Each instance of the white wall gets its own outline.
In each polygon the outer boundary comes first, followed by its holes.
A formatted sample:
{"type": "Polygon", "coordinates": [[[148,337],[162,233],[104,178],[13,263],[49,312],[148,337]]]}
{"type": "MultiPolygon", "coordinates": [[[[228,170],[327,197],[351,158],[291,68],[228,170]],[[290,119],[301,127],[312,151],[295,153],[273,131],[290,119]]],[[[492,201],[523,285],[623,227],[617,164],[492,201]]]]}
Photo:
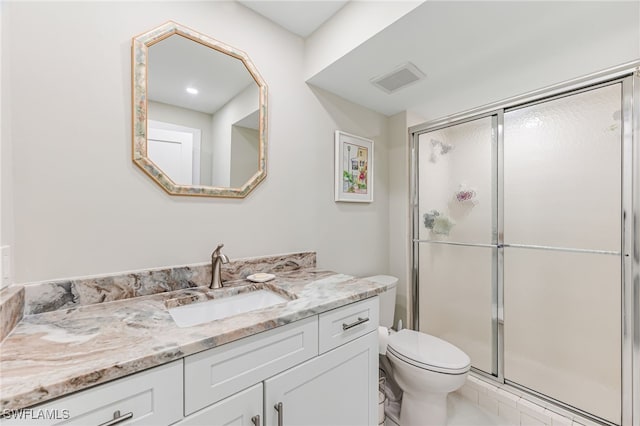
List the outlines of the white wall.
{"type": "Polygon", "coordinates": [[[388,157],[390,166],[389,173],[389,274],[398,277],[399,281],[397,286],[396,305],[394,324],[400,319],[406,327],[410,325],[411,293],[411,274],[410,263],[411,251],[410,190],[410,145],[408,127],[423,120],[413,117],[405,111],[389,118],[389,146],[388,157]]]}
{"type": "MultiPolygon", "coordinates": [[[[0,111],[3,111],[0,115],[0,236],[0,246],[13,246],[14,238],[13,220],[14,216],[13,203],[13,188],[12,184],[13,180],[12,172],[13,168],[11,160],[12,156],[12,149],[10,141],[11,128],[10,113],[7,108],[7,98],[11,92],[11,86],[9,83],[9,73],[7,69],[11,60],[3,55],[0,59],[0,111]]],[[[5,52],[8,44],[9,37],[5,34],[8,23],[8,17],[6,11],[6,2],[0,2],[0,52],[5,52]]],[[[10,283],[13,275],[13,256],[9,264],[10,283]]]]}
{"type": "Polygon", "coordinates": [[[227,103],[214,113],[211,124],[213,139],[215,143],[212,150],[212,170],[211,181],[213,186],[227,187],[231,187],[232,146],[232,126],[237,122],[251,114],[256,112],[259,108],[259,91],[258,86],[252,83],[246,87],[243,91],[235,96],[227,103]]]}
{"type": "Polygon", "coordinates": [[[384,29],[421,4],[425,0],[395,0],[391,1],[379,0],[375,1],[350,1],[326,22],[306,39],[305,80],[309,79],[329,65],[384,29]]]}
{"type": "Polygon", "coordinates": [[[92,2],[4,2],[2,33],[11,36],[2,50],[3,87],[12,87],[11,96],[3,91],[3,133],[9,127],[12,152],[12,185],[2,194],[4,202],[13,190],[14,222],[3,226],[3,235],[15,232],[16,283],[206,261],[217,242],[225,242],[225,252],[232,258],[317,249],[319,266],[357,275],[385,271],[388,263],[387,130],[387,118],[334,96],[312,91],[304,82],[303,41],[234,2],[92,2]],[[131,162],[131,98],[130,51],[131,37],[171,19],[247,52],[269,86],[269,123],[268,176],[264,182],[244,200],[168,196],[131,162]],[[333,200],[333,133],[337,128],[376,140],[376,202],[369,204],[336,204],[333,200]]]}
{"type": "Polygon", "coordinates": [[[389,216],[388,211],[389,195],[388,178],[389,174],[388,141],[388,118],[378,113],[363,108],[331,93],[310,86],[317,99],[316,111],[312,111],[316,119],[310,121],[298,139],[298,144],[302,146],[302,154],[291,158],[305,165],[303,174],[290,178],[298,181],[299,193],[313,191],[312,197],[319,202],[306,209],[307,223],[317,234],[318,261],[320,265],[331,265],[336,271],[350,271],[359,276],[387,273],[389,266],[389,240],[388,236],[389,216]],[[374,203],[334,203],[333,132],[328,131],[333,128],[374,140],[374,203]],[[306,134],[317,135],[321,140],[320,144],[312,144],[307,141],[306,134]],[[317,180],[315,187],[309,186],[313,178],[317,180]],[[363,253],[368,253],[371,258],[363,259],[363,253]],[[329,114],[319,114],[325,110],[329,114]]]}
{"type": "Polygon", "coordinates": [[[230,181],[231,187],[237,188],[242,186],[258,171],[259,147],[259,131],[256,129],[238,126],[232,126],[231,133],[231,138],[232,142],[230,164],[231,162],[230,181]]]}
{"type": "MultiPolygon", "coordinates": [[[[2,131],[0,129],[0,190],[2,187],[2,182],[5,182],[2,178],[4,174],[4,163],[3,159],[8,157],[3,154],[5,149],[3,141],[6,140],[2,131]]],[[[3,224],[4,210],[4,206],[6,202],[4,195],[0,197],[0,247],[4,242],[4,237],[2,222],[3,224]]],[[[0,2],[0,51],[4,50],[3,41],[4,39],[2,29],[2,25],[4,4],[0,2]]],[[[2,96],[2,84],[3,80],[2,63],[2,55],[0,55],[0,99],[4,99],[2,96]]],[[[2,122],[2,114],[0,114],[0,128],[3,129],[2,122]]],[[[2,265],[0,260],[0,272],[2,272],[2,265]]],[[[3,190],[1,194],[5,194],[3,190]]],[[[0,112],[2,109],[0,105],[0,112]]]]}

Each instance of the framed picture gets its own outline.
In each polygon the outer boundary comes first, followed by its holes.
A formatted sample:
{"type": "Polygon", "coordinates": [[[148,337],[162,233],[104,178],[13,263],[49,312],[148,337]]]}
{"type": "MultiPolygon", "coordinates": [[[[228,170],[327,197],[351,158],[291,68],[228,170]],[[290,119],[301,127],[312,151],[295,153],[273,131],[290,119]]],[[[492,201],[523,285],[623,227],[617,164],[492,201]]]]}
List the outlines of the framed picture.
{"type": "Polygon", "coordinates": [[[373,202],[374,165],[374,141],[339,131],[335,131],[335,201],[346,202],[373,202]]]}

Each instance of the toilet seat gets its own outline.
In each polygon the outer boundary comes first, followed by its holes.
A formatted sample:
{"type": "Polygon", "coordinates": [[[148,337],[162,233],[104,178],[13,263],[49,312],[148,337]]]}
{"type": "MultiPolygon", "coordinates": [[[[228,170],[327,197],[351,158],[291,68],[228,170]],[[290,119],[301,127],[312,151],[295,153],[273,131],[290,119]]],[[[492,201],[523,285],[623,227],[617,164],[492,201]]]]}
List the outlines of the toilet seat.
{"type": "Polygon", "coordinates": [[[434,336],[412,330],[405,329],[393,334],[389,338],[387,349],[388,353],[402,361],[419,368],[445,374],[466,374],[470,368],[470,359],[467,354],[455,346],[445,341],[434,336]]]}

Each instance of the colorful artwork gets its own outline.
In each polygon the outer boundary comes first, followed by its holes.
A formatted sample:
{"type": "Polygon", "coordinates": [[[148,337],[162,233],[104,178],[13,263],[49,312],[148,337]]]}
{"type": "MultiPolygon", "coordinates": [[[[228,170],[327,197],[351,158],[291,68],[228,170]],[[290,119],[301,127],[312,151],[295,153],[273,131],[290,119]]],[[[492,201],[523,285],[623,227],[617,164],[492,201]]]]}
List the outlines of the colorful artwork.
{"type": "Polygon", "coordinates": [[[368,172],[368,151],[367,147],[357,145],[348,143],[343,143],[343,191],[348,193],[367,194],[368,188],[367,182],[368,172]]]}
{"type": "Polygon", "coordinates": [[[373,202],[373,141],[353,135],[338,131],[336,131],[335,138],[335,201],[364,202],[373,202]]]}

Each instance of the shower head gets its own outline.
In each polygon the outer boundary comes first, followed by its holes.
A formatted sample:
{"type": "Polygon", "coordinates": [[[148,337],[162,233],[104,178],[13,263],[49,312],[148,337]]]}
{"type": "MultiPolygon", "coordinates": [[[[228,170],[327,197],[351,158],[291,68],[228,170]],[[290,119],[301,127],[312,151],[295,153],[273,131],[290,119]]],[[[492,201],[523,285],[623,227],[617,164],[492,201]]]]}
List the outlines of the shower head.
{"type": "Polygon", "coordinates": [[[440,152],[442,155],[446,154],[452,150],[453,149],[453,145],[449,144],[441,143],[441,152],[440,152]]]}

